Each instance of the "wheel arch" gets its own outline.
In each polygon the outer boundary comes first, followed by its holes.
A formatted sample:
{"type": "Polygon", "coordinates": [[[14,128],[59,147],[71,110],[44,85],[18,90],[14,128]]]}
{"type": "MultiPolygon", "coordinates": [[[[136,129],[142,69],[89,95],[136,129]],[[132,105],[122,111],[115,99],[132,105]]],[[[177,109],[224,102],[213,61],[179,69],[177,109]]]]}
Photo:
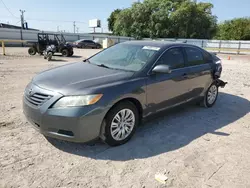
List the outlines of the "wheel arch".
{"type": "Polygon", "coordinates": [[[137,99],[132,97],[129,97],[121,99],[117,101],[116,101],[106,113],[103,119],[100,131],[100,137],[104,137],[105,128],[106,124],[105,125],[105,120],[109,112],[116,106],[123,102],[129,102],[133,104],[136,108],[138,110],[139,116],[139,122],[141,122],[143,115],[143,108],[141,102],[137,99]]]}

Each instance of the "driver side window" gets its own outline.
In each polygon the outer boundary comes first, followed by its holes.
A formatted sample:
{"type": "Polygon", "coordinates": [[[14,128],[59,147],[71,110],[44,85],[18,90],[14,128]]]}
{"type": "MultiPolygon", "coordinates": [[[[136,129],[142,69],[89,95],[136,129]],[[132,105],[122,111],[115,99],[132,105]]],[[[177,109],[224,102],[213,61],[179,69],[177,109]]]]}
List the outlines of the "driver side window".
{"type": "Polygon", "coordinates": [[[158,64],[165,64],[169,66],[172,70],[174,69],[183,68],[185,63],[184,62],[184,58],[181,48],[173,48],[171,49],[166,51],[161,57],[158,62],[158,64]]]}

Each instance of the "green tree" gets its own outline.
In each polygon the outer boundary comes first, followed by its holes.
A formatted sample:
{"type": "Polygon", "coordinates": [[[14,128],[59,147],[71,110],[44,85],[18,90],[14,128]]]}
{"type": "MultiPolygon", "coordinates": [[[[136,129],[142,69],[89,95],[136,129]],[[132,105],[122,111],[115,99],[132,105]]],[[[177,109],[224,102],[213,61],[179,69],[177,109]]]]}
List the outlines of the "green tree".
{"type": "Polygon", "coordinates": [[[226,21],[220,24],[219,23],[218,30],[216,37],[217,39],[226,40],[250,40],[250,18],[236,18],[238,19],[228,20],[226,21]]]}
{"type": "Polygon", "coordinates": [[[131,18],[131,14],[132,14],[130,9],[125,9],[121,11],[117,17],[115,22],[114,25],[114,29],[113,33],[116,35],[126,36],[131,37],[132,35],[131,26],[133,23],[132,19],[131,18]]]}
{"type": "Polygon", "coordinates": [[[214,15],[213,17],[211,10],[214,6],[210,3],[199,3],[197,4],[193,2],[186,1],[181,4],[170,16],[170,22],[172,23],[172,27],[170,35],[171,37],[186,38],[211,38],[215,35],[216,31],[216,25],[217,19],[214,15]]]}
{"type": "Polygon", "coordinates": [[[108,19],[107,18],[108,24],[108,29],[113,32],[114,30],[114,25],[118,15],[121,11],[121,9],[117,9],[113,11],[108,19]]]}
{"type": "Polygon", "coordinates": [[[214,36],[216,29],[216,17],[212,15],[211,10],[213,7],[213,5],[209,3],[199,3],[197,4],[192,1],[188,0],[145,0],[141,3],[133,3],[131,7],[120,11],[116,17],[113,29],[113,33],[122,35],[127,36],[131,36],[137,38],[149,37],[153,38],[166,37],[174,37],[197,38],[211,38],[214,36]]]}

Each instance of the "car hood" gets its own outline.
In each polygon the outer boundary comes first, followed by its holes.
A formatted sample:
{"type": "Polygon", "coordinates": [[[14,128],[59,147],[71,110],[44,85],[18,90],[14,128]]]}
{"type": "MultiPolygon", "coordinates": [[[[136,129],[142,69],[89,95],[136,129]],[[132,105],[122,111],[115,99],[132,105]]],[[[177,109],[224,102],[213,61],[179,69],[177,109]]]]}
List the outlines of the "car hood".
{"type": "Polygon", "coordinates": [[[98,87],[103,85],[117,82],[131,78],[134,73],[132,72],[128,72],[124,71],[105,68],[94,65],[87,63],[80,62],[78,63],[74,63],[55,68],[45,71],[41,73],[34,77],[33,83],[42,88],[50,90],[56,92],[58,92],[64,95],[73,95],[87,88],[93,88],[98,87]]]}

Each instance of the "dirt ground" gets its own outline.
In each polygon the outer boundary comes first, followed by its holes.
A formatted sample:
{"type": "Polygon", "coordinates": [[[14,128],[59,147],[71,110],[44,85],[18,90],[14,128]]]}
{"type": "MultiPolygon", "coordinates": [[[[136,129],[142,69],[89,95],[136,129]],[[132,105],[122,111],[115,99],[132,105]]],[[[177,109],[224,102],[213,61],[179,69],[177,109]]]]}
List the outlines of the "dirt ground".
{"type": "Polygon", "coordinates": [[[118,147],[110,147],[98,141],[90,145],[65,142],[46,138],[34,130],[26,120],[22,112],[22,96],[25,87],[35,74],[49,68],[67,63],[79,61],[88,56],[98,51],[92,50],[75,50],[75,56],[71,58],[63,58],[57,55],[54,61],[48,62],[38,55],[32,57],[28,56],[26,48],[7,48],[7,56],[0,56],[0,187],[96,187],[108,187],[117,188],[121,187],[138,188],[168,187],[203,188],[217,187],[232,188],[250,188],[250,182],[250,70],[250,56],[231,56],[231,60],[227,60],[228,55],[221,55],[223,62],[223,80],[230,82],[226,88],[220,90],[220,94],[216,105],[210,109],[206,109],[196,106],[190,106],[163,113],[157,117],[150,120],[142,125],[129,143],[118,147]],[[168,178],[166,186],[155,180],[155,173],[165,174],[168,178]]]}

